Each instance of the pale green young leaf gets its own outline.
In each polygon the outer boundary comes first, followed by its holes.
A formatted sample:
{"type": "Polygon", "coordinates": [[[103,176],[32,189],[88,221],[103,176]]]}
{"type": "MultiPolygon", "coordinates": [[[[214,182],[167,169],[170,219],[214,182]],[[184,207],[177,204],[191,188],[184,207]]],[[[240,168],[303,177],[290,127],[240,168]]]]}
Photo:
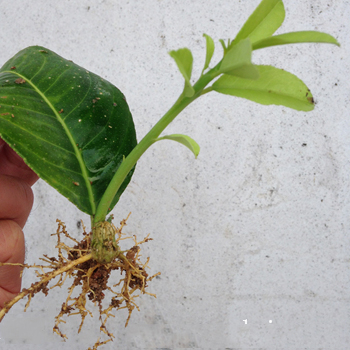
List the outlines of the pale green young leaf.
{"type": "Polygon", "coordinates": [[[253,50],[274,46],[281,45],[300,43],[325,43],[334,44],[340,46],[337,40],[332,36],[328,34],[316,31],[300,31],[298,32],[294,32],[268,37],[253,43],[253,50]]]}
{"type": "Polygon", "coordinates": [[[195,92],[192,86],[190,81],[192,72],[193,61],[193,57],[191,52],[188,48],[183,48],[178,50],[169,52],[170,56],[174,59],[179,69],[185,80],[185,84],[184,91],[185,96],[189,97],[193,96],[194,92],[195,92]]]}
{"type": "Polygon", "coordinates": [[[248,37],[250,38],[252,43],[253,43],[271,35],[281,26],[284,20],[285,16],[285,11],[283,3],[281,0],[262,0],[261,2],[252,14],[245,23],[235,38],[234,43],[236,43],[248,37]]]}
{"type": "Polygon", "coordinates": [[[224,57],[220,66],[219,72],[225,74],[232,75],[247,79],[258,79],[259,75],[258,71],[251,61],[252,51],[252,46],[250,41],[248,38],[243,40],[236,45],[232,46],[226,53],[224,57]]]}
{"type": "Polygon", "coordinates": [[[294,75],[281,69],[270,66],[264,66],[261,65],[257,66],[260,76],[258,80],[249,80],[227,75],[223,75],[212,85],[212,89],[217,92],[234,96],[245,98],[264,105],[271,105],[269,104],[281,105],[301,111],[311,111],[314,107],[314,103],[312,95],[310,91],[302,81],[294,75]]]}
{"type": "Polygon", "coordinates": [[[213,39],[208,35],[207,34],[203,34],[203,35],[206,39],[206,55],[205,64],[203,70],[203,72],[208,68],[214,52],[215,46],[213,39]]]}
{"type": "Polygon", "coordinates": [[[196,159],[200,151],[200,147],[197,142],[190,137],[186,135],[180,134],[171,134],[173,135],[169,135],[158,138],[156,141],[165,140],[170,140],[178,142],[185,146],[192,151],[196,159]]]}

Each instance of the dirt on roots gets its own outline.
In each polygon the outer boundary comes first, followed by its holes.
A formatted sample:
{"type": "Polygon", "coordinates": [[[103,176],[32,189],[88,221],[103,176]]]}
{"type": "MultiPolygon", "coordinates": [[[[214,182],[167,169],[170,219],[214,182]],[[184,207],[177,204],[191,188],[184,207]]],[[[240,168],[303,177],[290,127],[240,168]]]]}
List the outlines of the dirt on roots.
{"type": "MultiPolygon", "coordinates": [[[[45,261],[45,265],[9,264],[0,262],[0,266],[7,265],[19,265],[25,268],[34,268],[39,280],[27,288],[23,288],[21,292],[0,310],[0,322],[15,303],[24,298],[28,298],[24,312],[28,307],[32,298],[41,291],[47,296],[51,289],[62,286],[70,280],[72,282],[68,289],[68,294],[66,299],[62,304],[60,312],[55,318],[55,324],[52,330],[66,341],[67,337],[60,329],[61,323],[66,323],[65,316],[80,315],[81,321],[78,332],[82,329],[86,316],[93,316],[87,305],[92,306],[97,306],[99,310],[100,330],[106,339],[101,342],[99,338],[90,350],[95,350],[100,346],[113,340],[114,334],[107,330],[106,324],[109,317],[114,317],[113,311],[127,308],[128,314],[125,325],[127,326],[133,310],[139,308],[134,300],[142,294],[155,295],[146,291],[149,282],[160,273],[150,276],[146,271],[149,261],[148,257],[144,263],[141,262],[141,245],[151,240],[148,234],[142,241],[137,241],[136,236],[126,236],[122,231],[127,219],[121,221],[119,229],[111,224],[115,233],[115,240],[113,244],[118,246],[121,240],[132,240],[133,246],[125,251],[118,250],[116,257],[108,263],[100,263],[93,258],[91,243],[92,232],[86,234],[86,229],[83,224],[83,238],[80,242],[69,235],[63,222],[57,219],[58,227],[56,232],[57,240],[57,257],[50,257],[46,255],[39,260],[45,261]],[[120,277],[118,281],[110,281],[111,271],[118,270],[120,277]],[[77,296],[73,297],[73,291],[78,290],[77,296]],[[64,241],[68,241],[67,245],[64,241]]],[[[105,244],[112,245],[111,241],[105,244]]]]}

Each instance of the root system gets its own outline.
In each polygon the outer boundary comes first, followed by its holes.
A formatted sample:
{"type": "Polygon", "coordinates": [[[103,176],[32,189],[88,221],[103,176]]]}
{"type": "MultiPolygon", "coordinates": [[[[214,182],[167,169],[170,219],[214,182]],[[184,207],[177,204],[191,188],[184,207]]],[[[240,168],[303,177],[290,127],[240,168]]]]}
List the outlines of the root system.
{"type": "Polygon", "coordinates": [[[58,254],[57,258],[45,255],[41,259],[46,265],[9,264],[0,262],[0,266],[7,265],[19,265],[25,268],[35,268],[39,280],[28,288],[23,288],[21,292],[0,310],[0,322],[15,303],[24,298],[28,298],[24,312],[28,307],[32,298],[41,291],[47,296],[50,290],[56,287],[62,287],[68,280],[72,280],[66,300],[62,304],[60,312],[55,318],[55,324],[52,330],[66,341],[67,337],[61,330],[61,323],[65,323],[64,317],[75,315],[80,315],[81,321],[78,332],[82,329],[86,316],[92,316],[92,312],[88,308],[87,304],[93,304],[99,308],[100,329],[106,340],[100,341],[100,337],[90,350],[95,350],[100,346],[113,340],[114,334],[107,330],[106,324],[109,318],[114,316],[113,312],[122,309],[128,309],[128,315],[125,326],[127,326],[133,310],[139,308],[134,300],[142,294],[154,295],[146,291],[149,282],[160,272],[150,277],[146,271],[149,261],[149,257],[143,264],[140,260],[141,245],[152,239],[148,236],[141,241],[137,241],[136,236],[126,236],[122,231],[127,219],[120,222],[121,227],[117,228],[112,224],[115,234],[115,241],[113,238],[113,245],[118,244],[122,240],[128,239],[133,241],[133,246],[125,251],[118,250],[117,256],[107,263],[101,263],[94,259],[91,247],[91,233],[87,233],[84,226],[83,239],[79,242],[68,234],[65,224],[59,220],[56,234],[58,254]],[[109,281],[112,270],[117,270],[121,273],[119,281],[109,281]],[[102,306],[102,301],[107,299],[106,295],[110,295],[109,304],[102,306]],[[78,296],[73,297],[73,292],[79,288],[78,296]],[[70,245],[63,242],[68,241],[70,245]]]}

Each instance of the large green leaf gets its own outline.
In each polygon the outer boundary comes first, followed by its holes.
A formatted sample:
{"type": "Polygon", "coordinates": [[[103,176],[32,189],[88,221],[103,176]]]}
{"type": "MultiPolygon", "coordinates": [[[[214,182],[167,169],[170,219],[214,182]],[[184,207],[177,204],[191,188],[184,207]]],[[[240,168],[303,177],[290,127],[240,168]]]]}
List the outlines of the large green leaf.
{"type": "Polygon", "coordinates": [[[279,45],[293,44],[298,43],[325,43],[334,44],[340,46],[337,40],[332,36],[326,33],[315,31],[300,31],[298,32],[294,32],[268,37],[253,43],[253,50],[279,45]]]}
{"type": "Polygon", "coordinates": [[[244,39],[249,37],[252,43],[259,40],[272,35],[282,24],[284,20],[285,16],[285,11],[283,3],[281,0],[262,0],[261,2],[252,14],[245,23],[237,35],[233,43],[234,44],[244,39]]]}
{"type": "MultiPolygon", "coordinates": [[[[44,48],[36,46],[24,49],[8,61],[0,70],[0,135],[25,161],[36,173],[83,211],[90,215],[95,214],[96,208],[111,179],[123,160],[137,144],[133,120],[124,96],[115,86],[98,76],[44,48]]],[[[130,180],[133,171],[131,171],[113,200],[111,208],[115,205],[130,180]]]]}
{"type": "Polygon", "coordinates": [[[312,94],[305,84],[298,78],[294,75],[286,71],[270,66],[257,65],[260,77],[256,80],[249,80],[227,75],[222,76],[212,85],[212,89],[217,92],[234,96],[242,97],[261,104],[268,105],[272,104],[279,105],[283,105],[287,107],[302,111],[309,111],[314,108],[314,104],[312,94]]]}

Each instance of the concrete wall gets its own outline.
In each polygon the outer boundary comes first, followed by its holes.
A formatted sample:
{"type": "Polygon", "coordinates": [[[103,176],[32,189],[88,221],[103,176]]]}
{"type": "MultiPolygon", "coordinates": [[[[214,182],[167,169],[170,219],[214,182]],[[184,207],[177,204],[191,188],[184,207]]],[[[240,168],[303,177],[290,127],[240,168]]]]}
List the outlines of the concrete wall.
{"type": "MultiPolygon", "coordinates": [[[[334,35],[342,45],[341,49],[330,45],[299,45],[262,50],[254,53],[254,62],[274,65],[294,73],[306,83],[315,96],[315,111],[305,113],[275,106],[261,106],[245,100],[211,93],[190,106],[169,128],[168,133],[185,133],[193,137],[202,147],[197,161],[186,148],[171,142],[159,143],[149,150],[139,163],[131,183],[114,211],[117,221],[132,213],[125,232],[141,237],[149,233],[154,240],[145,246],[144,257],[151,256],[150,273],[161,271],[162,275],[151,283],[149,291],[157,294],[157,299],[145,295],[139,299],[140,312],[134,312],[128,327],[124,329],[125,313],[119,311],[109,327],[117,338],[103,349],[157,348],[264,349],[348,349],[350,345],[350,272],[349,268],[350,218],[349,174],[350,168],[349,68],[350,6],[347,0],[285,0],[286,20],[279,33],[301,30],[320,30],[334,35]]],[[[170,107],[181,91],[183,80],[167,51],[189,46],[194,56],[194,77],[198,76],[204,63],[205,43],[202,33],[206,33],[215,38],[219,60],[220,38],[232,38],[260,1],[196,0],[142,0],[138,1],[94,0],[0,0],[0,62],[4,62],[20,50],[31,45],[42,45],[111,81],[125,93],[132,112],[140,139],[170,107]]],[[[80,335],[76,334],[77,321],[72,317],[63,328],[70,339],[65,343],[52,334],[54,318],[65,298],[65,290],[53,290],[48,297],[37,295],[26,313],[22,313],[24,303],[16,305],[0,326],[0,349],[87,349],[98,336],[98,319],[88,320],[80,335]]],[[[38,262],[43,253],[54,254],[55,239],[49,235],[56,230],[56,217],[65,221],[71,234],[79,238],[78,220],[83,219],[87,225],[90,220],[42,180],[34,186],[35,203],[25,229],[28,263],[38,262]]],[[[24,273],[23,286],[29,286],[35,278],[32,271],[24,273]]]]}

